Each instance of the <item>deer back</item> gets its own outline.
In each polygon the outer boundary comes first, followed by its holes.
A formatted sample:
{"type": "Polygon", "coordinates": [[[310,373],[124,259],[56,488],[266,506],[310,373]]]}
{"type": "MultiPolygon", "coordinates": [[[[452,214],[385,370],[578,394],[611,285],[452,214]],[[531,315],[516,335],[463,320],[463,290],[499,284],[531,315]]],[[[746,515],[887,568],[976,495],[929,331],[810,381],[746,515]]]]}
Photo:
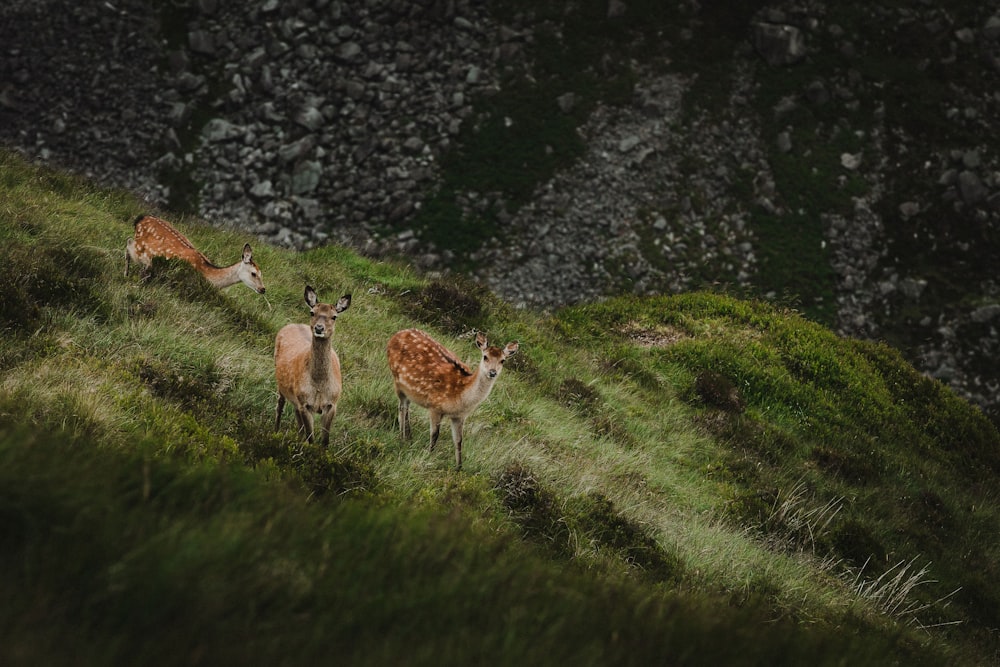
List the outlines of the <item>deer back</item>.
{"type": "Polygon", "coordinates": [[[135,221],[134,245],[137,256],[145,263],[151,262],[153,257],[179,258],[193,264],[197,267],[210,264],[205,256],[181,233],[165,220],[149,215],[139,216],[135,221]]]}
{"type": "Polygon", "coordinates": [[[417,328],[397,332],[389,341],[387,352],[390,369],[398,389],[403,391],[413,400],[424,407],[439,406],[455,402],[476,382],[477,373],[462,361],[451,351],[417,328]]]}

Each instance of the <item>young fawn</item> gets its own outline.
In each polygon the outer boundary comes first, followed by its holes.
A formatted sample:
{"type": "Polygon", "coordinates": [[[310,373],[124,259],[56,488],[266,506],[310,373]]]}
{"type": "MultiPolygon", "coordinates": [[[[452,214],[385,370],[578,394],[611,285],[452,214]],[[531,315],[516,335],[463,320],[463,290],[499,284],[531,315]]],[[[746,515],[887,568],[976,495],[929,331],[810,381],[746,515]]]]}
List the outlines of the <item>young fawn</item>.
{"type": "Polygon", "coordinates": [[[449,350],[422,331],[415,329],[399,331],[390,339],[387,349],[388,360],[399,402],[398,417],[402,438],[411,438],[409,423],[409,405],[411,401],[429,410],[430,422],[430,450],[434,449],[439,436],[441,419],[445,417],[451,419],[452,436],[455,446],[456,467],[461,470],[464,421],[489,395],[506,359],[518,351],[518,342],[512,342],[501,348],[487,345],[487,338],[481,333],[476,335],[476,344],[483,354],[482,361],[474,372],[449,350]]]}
{"type": "Polygon", "coordinates": [[[279,394],[276,411],[275,430],[279,429],[285,401],[290,401],[294,407],[300,430],[304,431],[307,441],[312,443],[314,438],[313,413],[320,414],[324,447],[329,444],[329,427],[336,414],[337,406],[342,390],[342,379],[339,359],[330,342],[338,316],[350,306],[351,294],[341,297],[336,305],[320,303],[312,286],[305,286],[305,299],[311,310],[311,324],[288,324],[279,331],[276,337],[274,355],[276,380],[279,394]]]}
{"type": "Polygon", "coordinates": [[[188,262],[214,286],[221,289],[241,282],[259,294],[265,294],[265,288],[259,266],[253,261],[251,247],[248,243],[244,245],[242,259],[235,264],[225,267],[215,266],[182,234],[166,221],[149,215],[144,215],[136,218],[134,222],[135,234],[127,240],[125,276],[129,276],[132,261],[142,265],[147,271],[151,266],[154,257],[179,258],[188,262]]]}

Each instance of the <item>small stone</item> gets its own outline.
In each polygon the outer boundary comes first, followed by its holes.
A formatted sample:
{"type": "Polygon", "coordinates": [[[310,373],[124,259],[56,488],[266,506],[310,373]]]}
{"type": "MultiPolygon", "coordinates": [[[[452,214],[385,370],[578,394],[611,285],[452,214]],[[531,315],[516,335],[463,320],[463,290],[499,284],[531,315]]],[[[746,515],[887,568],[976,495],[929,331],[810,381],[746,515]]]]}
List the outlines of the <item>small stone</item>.
{"type": "Polygon", "coordinates": [[[202,30],[196,30],[190,32],[188,36],[188,42],[192,51],[206,55],[212,55],[215,51],[214,39],[210,32],[202,30]]]}
{"type": "Polygon", "coordinates": [[[641,139],[636,135],[631,135],[631,136],[621,139],[618,145],[618,150],[623,153],[630,151],[641,143],[641,139]]]}
{"type": "Polygon", "coordinates": [[[576,107],[576,95],[572,92],[567,92],[557,97],[557,104],[560,110],[564,113],[570,113],[576,107]]]}
{"type": "Polygon", "coordinates": [[[782,153],[789,153],[792,149],[792,141],[790,133],[786,131],[783,131],[778,134],[776,141],[776,148],[782,153]]]}
{"type": "Polygon", "coordinates": [[[920,212],[920,206],[917,202],[908,201],[899,205],[899,209],[901,216],[905,219],[909,219],[919,214],[920,212]]]}
{"type": "Polygon", "coordinates": [[[264,180],[254,185],[250,190],[250,194],[255,197],[263,199],[271,198],[274,194],[273,183],[269,180],[264,180]]]}
{"type": "Polygon", "coordinates": [[[860,167],[862,160],[862,153],[855,154],[845,153],[841,155],[840,161],[843,167],[849,170],[854,171],[860,167]]]}

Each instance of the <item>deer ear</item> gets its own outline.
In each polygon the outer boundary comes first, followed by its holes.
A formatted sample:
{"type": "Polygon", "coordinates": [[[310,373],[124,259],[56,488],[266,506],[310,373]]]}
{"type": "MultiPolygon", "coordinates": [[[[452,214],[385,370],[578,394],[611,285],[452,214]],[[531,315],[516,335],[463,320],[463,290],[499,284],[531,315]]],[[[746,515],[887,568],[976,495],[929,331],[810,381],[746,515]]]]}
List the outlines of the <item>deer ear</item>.
{"type": "Polygon", "coordinates": [[[305,288],[304,296],[307,304],[311,308],[315,307],[318,301],[317,295],[311,286],[307,285],[305,288]]]}
{"type": "Polygon", "coordinates": [[[503,352],[505,358],[514,355],[518,351],[519,347],[519,343],[515,341],[507,344],[504,349],[503,352]]]}
{"type": "Polygon", "coordinates": [[[337,313],[340,313],[348,309],[351,303],[352,298],[352,294],[348,294],[341,297],[338,301],[335,308],[337,313]]]}
{"type": "Polygon", "coordinates": [[[482,333],[478,332],[476,336],[476,343],[477,347],[481,350],[485,350],[487,347],[487,340],[486,336],[482,333]]]}
{"type": "Polygon", "coordinates": [[[246,243],[243,249],[243,254],[242,261],[245,263],[252,263],[252,250],[250,244],[246,243]]]}

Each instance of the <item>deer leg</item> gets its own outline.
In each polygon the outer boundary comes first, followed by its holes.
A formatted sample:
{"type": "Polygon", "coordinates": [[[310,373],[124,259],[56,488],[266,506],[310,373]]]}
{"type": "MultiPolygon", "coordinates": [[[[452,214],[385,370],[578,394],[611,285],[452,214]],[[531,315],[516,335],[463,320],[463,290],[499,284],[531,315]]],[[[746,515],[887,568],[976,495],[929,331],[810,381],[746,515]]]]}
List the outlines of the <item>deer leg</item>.
{"type": "Polygon", "coordinates": [[[308,409],[303,408],[296,411],[299,418],[300,428],[304,431],[306,440],[310,445],[314,440],[314,432],[313,415],[308,409]]]}
{"type": "Polygon", "coordinates": [[[134,245],[134,237],[128,239],[126,247],[126,262],[125,277],[129,277],[133,251],[134,245]]]}
{"type": "Polygon", "coordinates": [[[398,418],[400,429],[402,440],[409,440],[411,436],[409,425],[409,399],[401,391],[398,395],[399,401],[398,414],[398,418]]]}
{"type": "Polygon", "coordinates": [[[429,413],[430,419],[430,444],[429,451],[433,451],[434,448],[438,440],[440,432],[440,424],[442,417],[442,413],[436,411],[431,409],[429,413]]]}
{"type": "Polygon", "coordinates": [[[321,417],[322,442],[324,447],[329,446],[330,428],[331,424],[336,415],[337,409],[336,404],[331,404],[325,406],[321,417]]]}
{"type": "Polygon", "coordinates": [[[462,450],[463,436],[464,418],[453,418],[451,424],[452,430],[452,434],[455,446],[456,466],[456,470],[461,470],[462,466],[462,450]]]}
{"type": "Polygon", "coordinates": [[[281,421],[283,414],[283,410],[285,403],[285,397],[279,393],[276,411],[275,429],[276,433],[279,429],[281,421]]]}

